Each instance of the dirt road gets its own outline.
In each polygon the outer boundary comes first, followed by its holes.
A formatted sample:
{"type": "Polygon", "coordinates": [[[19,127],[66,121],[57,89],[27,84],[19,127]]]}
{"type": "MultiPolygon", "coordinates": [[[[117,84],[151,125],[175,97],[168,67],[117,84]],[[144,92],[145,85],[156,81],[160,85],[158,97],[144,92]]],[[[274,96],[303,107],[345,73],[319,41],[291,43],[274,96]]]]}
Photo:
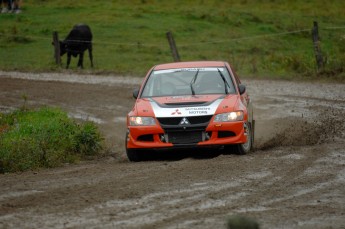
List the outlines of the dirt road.
{"type": "Polygon", "coordinates": [[[131,96],[132,91],[140,82],[142,78],[73,75],[69,73],[63,74],[46,74],[8,73],[0,71],[0,111],[7,111],[22,106],[24,102],[23,96],[28,97],[27,106],[34,107],[45,105],[63,107],[73,118],[93,120],[98,124],[105,136],[110,156],[96,161],[89,161],[53,169],[44,169],[39,171],[0,175],[0,228],[224,228],[226,217],[235,214],[240,214],[256,218],[263,228],[345,228],[345,85],[298,82],[255,80],[245,80],[255,106],[255,117],[257,121],[255,152],[245,156],[225,155],[218,151],[210,152],[191,151],[187,152],[166,152],[170,154],[179,154],[174,158],[165,157],[155,160],[129,164],[124,153],[125,115],[130,110],[134,101],[131,96]]]}

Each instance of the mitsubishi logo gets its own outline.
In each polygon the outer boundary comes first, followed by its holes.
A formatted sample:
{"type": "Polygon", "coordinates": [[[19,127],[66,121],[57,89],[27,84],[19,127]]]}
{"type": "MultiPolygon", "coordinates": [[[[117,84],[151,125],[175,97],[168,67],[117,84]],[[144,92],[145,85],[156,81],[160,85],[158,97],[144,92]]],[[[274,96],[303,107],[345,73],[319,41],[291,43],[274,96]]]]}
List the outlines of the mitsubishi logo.
{"type": "Polygon", "coordinates": [[[179,124],[180,125],[189,125],[190,124],[187,118],[184,117],[184,119],[183,117],[179,124]]]}
{"type": "Polygon", "coordinates": [[[180,115],[181,113],[178,108],[177,110],[176,108],[175,112],[172,112],[171,115],[175,115],[176,114],[180,115]]]}

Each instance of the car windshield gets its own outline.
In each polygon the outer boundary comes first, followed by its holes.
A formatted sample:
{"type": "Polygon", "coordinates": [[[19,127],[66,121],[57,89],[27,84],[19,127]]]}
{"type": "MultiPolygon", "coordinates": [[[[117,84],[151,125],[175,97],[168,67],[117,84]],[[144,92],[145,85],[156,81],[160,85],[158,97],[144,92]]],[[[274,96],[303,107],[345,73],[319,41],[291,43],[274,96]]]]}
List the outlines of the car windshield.
{"type": "Polygon", "coordinates": [[[232,80],[226,68],[213,68],[190,68],[172,69],[152,71],[144,87],[141,97],[151,97],[168,96],[191,95],[220,94],[232,94],[236,93],[232,80]]]}

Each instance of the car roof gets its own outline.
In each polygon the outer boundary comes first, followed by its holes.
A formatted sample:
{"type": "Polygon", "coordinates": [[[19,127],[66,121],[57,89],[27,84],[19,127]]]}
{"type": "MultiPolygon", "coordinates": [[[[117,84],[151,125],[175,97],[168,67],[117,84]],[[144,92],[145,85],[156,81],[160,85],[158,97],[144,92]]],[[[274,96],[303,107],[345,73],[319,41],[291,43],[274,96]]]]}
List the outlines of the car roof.
{"type": "Polygon", "coordinates": [[[154,67],[154,70],[161,70],[179,68],[189,68],[208,67],[224,67],[225,65],[226,64],[222,61],[193,61],[191,62],[178,62],[161,64],[154,67]]]}

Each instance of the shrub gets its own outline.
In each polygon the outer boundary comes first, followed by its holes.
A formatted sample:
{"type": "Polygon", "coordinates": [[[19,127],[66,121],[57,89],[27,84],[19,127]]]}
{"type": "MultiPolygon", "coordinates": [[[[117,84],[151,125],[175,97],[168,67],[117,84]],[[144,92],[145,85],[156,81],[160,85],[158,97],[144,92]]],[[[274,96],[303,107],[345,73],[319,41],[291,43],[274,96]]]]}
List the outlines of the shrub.
{"type": "Polygon", "coordinates": [[[36,169],[40,167],[55,167],[67,162],[74,162],[86,156],[93,156],[100,152],[103,140],[96,126],[90,122],[79,124],[69,118],[65,112],[57,108],[49,108],[45,107],[37,110],[20,110],[7,114],[0,114],[0,172],[6,172],[23,171],[31,169],[36,169]]]}
{"type": "Polygon", "coordinates": [[[80,152],[81,154],[91,156],[98,152],[102,147],[101,143],[102,139],[102,138],[95,125],[91,122],[88,122],[79,128],[75,136],[76,144],[76,151],[80,152]]]}
{"type": "Polygon", "coordinates": [[[259,223],[255,220],[251,218],[245,216],[237,215],[233,215],[227,219],[227,229],[258,229],[260,228],[259,223]]]}

